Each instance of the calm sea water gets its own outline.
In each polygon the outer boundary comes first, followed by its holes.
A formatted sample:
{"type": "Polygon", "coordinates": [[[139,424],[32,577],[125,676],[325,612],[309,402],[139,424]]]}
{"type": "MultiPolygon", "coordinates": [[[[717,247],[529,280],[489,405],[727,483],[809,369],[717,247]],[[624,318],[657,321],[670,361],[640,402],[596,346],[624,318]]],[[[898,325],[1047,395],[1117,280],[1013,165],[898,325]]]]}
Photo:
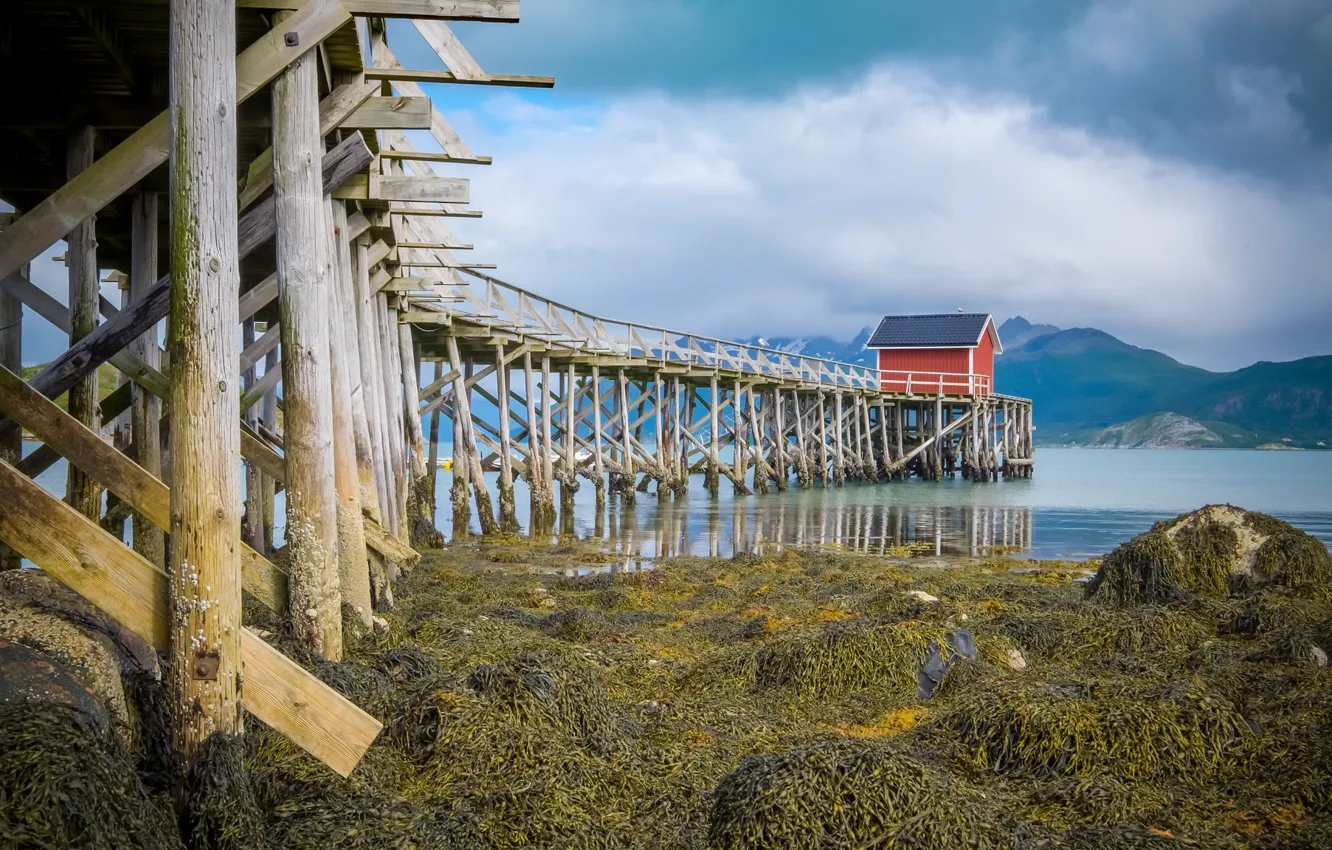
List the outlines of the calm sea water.
{"type": "MultiPolygon", "coordinates": [[[[602,539],[630,561],[684,553],[725,556],[771,546],[828,545],[871,551],[905,543],[929,544],[942,554],[981,554],[993,547],[1015,547],[1020,557],[1078,559],[1102,555],[1155,522],[1210,503],[1226,502],[1277,515],[1332,545],[1332,452],[1104,450],[1046,448],[1037,450],[1035,476],[1030,479],[977,484],[961,480],[897,482],[769,493],[765,496],[735,497],[725,480],[718,500],[710,499],[697,475],[686,498],[659,504],[654,494],[639,494],[637,506],[627,510],[614,503],[598,518],[590,482],[582,482],[569,523],[578,537],[602,539]]],[[[449,473],[438,475],[438,527],[450,536],[449,473]]],[[[57,494],[64,491],[65,469],[62,461],[39,477],[39,482],[57,494]]],[[[521,524],[527,528],[528,495],[519,481],[516,500],[521,524]]],[[[495,475],[486,475],[494,493],[495,475]]]]}

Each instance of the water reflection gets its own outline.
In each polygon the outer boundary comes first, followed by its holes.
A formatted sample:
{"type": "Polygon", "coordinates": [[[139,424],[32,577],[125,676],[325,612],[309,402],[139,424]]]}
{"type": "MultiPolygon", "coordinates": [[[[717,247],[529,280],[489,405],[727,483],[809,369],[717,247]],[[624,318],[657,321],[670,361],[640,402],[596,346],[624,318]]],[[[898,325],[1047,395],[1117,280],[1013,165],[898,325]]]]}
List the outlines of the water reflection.
{"type": "Polygon", "coordinates": [[[897,504],[869,504],[830,505],[818,502],[784,502],[770,506],[736,503],[724,509],[692,511],[671,505],[611,509],[588,537],[603,540],[608,551],[625,556],[625,562],[609,571],[642,569],[646,560],[683,555],[729,557],[739,553],[766,554],[790,547],[826,547],[859,552],[888,554],[903,547],[939,555],[980,556],[1002,552],[1021,552],[1031,548],[1032,509],[1019,506],[916,506],[897,504]]]}

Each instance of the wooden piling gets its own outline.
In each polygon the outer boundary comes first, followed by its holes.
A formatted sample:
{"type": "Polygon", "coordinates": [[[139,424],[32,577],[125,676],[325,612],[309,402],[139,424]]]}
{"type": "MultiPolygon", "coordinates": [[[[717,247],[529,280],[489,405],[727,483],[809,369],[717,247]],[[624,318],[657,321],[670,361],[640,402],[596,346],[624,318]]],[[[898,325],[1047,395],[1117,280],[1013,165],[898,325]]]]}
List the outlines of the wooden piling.
{"type": "Polygon", "coordinates": [[[606,505],[606,485],[603,452],[603,437],[602,406],[600,388],[600,371],[598,366],[592,365],[593,432],[595,507],[597,519],[602,519],[606,505]]]}
{"type": "Polygon", "coordinates": [[[387,447],[388,433],[385,403],[384,374],[380,367],[377,325],[374,314],[376,301],[371,291],[368,248],[368,237],[363,236],[354,243],[354,290],[362,385],[370,441],[373,455],[377,502],[379,508],[381,525],[391,532],[394,524],[392,507],[395,501],[391,468],[387,447]]]}
{"type": "Polygon", "coordinates": [[[332,433],[336,505],[337,561],[341,599],[354,611],[364,628],[372,627],[372,603],[367,551],[361,504],[361,489],[356,448],[356,430],[352,407],[352,379],[343,315],[343,299],[339,298],[341,267],[337,257],[337,236],[332,208],[341,204],[326,198],[322,205],[323,220],[320,235],[321,258],[324,268],[325,315],[328,325],[329,366],[332,417],[329,423],[332,433]]]}
{"type": "Polygon", "coordinates": [[[575,366],[571,361],[567,366],[567,381],[563,397],[564,414],[563,425],[563,462],[560,477],[560,516],[571,519],[574,506],[574,495],[578,488],[576,473],[575,439],[577,430],[576,405],[577,390],[575,366]]]}
{"type": "MultiPolygon", "coordinates": [[[[22,375],[22,325],[23,309],[21,301],[0,287],[0,366],[18,375],[22,375]]],[[[18,464],[22,455],[22,429],[15,428],[0,436],[0,461],[14,465],[18,464]]],[[[19,569],[22,564],[22,556],[0,540],[0,571],[19,569]]],[[[20,275],[26,280],[29,275],[29,270],[25,267],[20,275]]]]}
{"type": "Polygon", "coordinates": [[[519,529],[515,506],[510,414],[509,409],[510,383],[510,371],[505,361],[504,345],[500,344],[495,346],[499,430],[500,470],[498,485],[499,495],[499,529],[501,533],[512,534],[517,533],[519,529]]]}
{"type": "MultiPolygon", "coordinates": [[[[169,88],[171,126],[169,160],[172,319],[170,330],[172,428],[169,578],[169,687],[175,706],[171,716],[173,750],[186,773],[205,740],[215,733],[234,736],[242,733],[241,654],[240,471],[239,394],[237,390],[239,261],[236,188],[235,13],[232,4],[200,0],[173,0],[169,8],[169,88]]],[[[93,315],[96,311],[95,257],[91,257],[93,270],[93,315]]]]}
{"type": "MultiPolygon", "coordinates": [[[[270,476],[264,475],[261,481],[262,487],[263,547],[259,551],[266,554],[271,552],[274,547],[276,480],[270,476]]],[[[261,403],[261,424],[271,433],[277,433],[277,403],[276,388],[272,388],[265,394],[261,403]]],[[[265,355],[265,375],[275,370],[280,370],[277,350],[272,350],[265,355]]]]}
{"type": "MultiPolygon", "coordinates": [[[[439,466],[438,447],[440,427],[440,410],[436,408],[430,413],[429,428],[428,470],[429,486],[429,509],[432,525],[434,525],[437,512],[437,502],[436,498],[439,466]]],[[[443,362],[435,359],[433,373],[433,382],[439,382],[443,376],[443,362]]]]}
{"type": "Polygon", "coordinates": [[[326,311],[329,288],[322,259],[323,195],[319,163],[323,147],[318,120],[317,54],[309,51],[275,79],[272,88],[272,112],[280,322],[283,357],[284,449],[287,466],[286,494],[291,626],[296,638],[325,660],[341,659],[341,600],[337,556],[337,501],[331,428],[332,404],[329,327],[326,311]]]}
{"type": "MultiPolygon", "coordinates": [[[[71,346],[95,330],[99,321],[99,290],[95,214],[85,219],[66,235],[67,246],[66,261],[68,274],[69,338],[71,346]]],[[[91,475],[68,464],[65,501],[82,514],[95,521],[100,517],[102,489],[91,475]]],[[[71,416],[95,431],[100,429],[100,420],[97,369],[75,384],[68,391],[67,408],[71,416]]],[[[68,138],[66,154],[66,176],[72,180],[93,164],[96,133],[93,127],[85,126],[72,131],[68,138]]]]}
{"type": "Polygon", "coordinates": [[[621,460],[623,479],[619,488],[624,508],[632,506],[636,503],[634,465],[632,452],[630,418],[628,398],[628,381],[624,370],[619,370],[617,378],[618,404],[621,420],[621,460]]]}
{"type": "MultiPolygon", "coordinates": [[[[131,301],[137,300],[158,281],[158,195],[148,193],[139,193],[134,196],[131,213],[131,259],[129,279],[131,301]]],[[[137,383],[131,386],[131,439],[134,446],[134,460],[145,470],[159,479],[162,475],[162,457],[160,433],[161,401],[137,383]]],[[[162,569],[166,568],[164,531],[137,510],[132,516],[132,533],[135,550],[147,560],[162,569]]],[[[130,351],[154,369],[161,369],[161,357],[156,326],[130,344],[130,351]]],[[[253,547],[262,552],[262,485],[257,502],[259,512],[255,519],[259,533],[260,546],[253,547]]]]}
{"type": "Polygon", "coordinates": [[[345,203],[338,201],[332,204],[334,233],[333,246],[335,254],[333,312],[341,321],[335,326],[339,344],[344,347],[351,392],[351,404],[360,506],[363,512],[382,525],[383,519],[380,508],[373,445],[371,435],[364,367],[361,361],[363,343],[359,336],[356,286],[352,258],[352,249],[347,230],[347,216],[345,203]]]}
{"type": "MultiPolygon", "coordinates": [[[[534,384],[532,358],[530,353],[524,353],[524,367],[529,454],[528,461],[528,480],[530,496],[530,523],[534,534],[549,528],[553,521],[554,513],[553,493],[546,473],[548,468],[549,444],[543,441],[543,434],[549,435],[544,428],[547,401],[539,406],[534,384]],[[537,423],[541,419],[541,428],[537,423]]],[[[545,395],[545,382],[541,392],[545,395]]]]}

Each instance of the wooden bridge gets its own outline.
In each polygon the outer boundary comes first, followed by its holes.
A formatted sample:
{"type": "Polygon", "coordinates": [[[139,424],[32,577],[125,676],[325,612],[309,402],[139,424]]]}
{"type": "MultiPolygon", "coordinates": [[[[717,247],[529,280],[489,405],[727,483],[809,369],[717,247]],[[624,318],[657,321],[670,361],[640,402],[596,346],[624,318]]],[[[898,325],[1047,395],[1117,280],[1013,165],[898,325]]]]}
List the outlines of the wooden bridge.
{"type": "Polygon", "coordinates": [[[582,479],[595,489],[598,511],[612,497],[631,504],[642,490],[678,499],[697,470],[713,494],[725,477],[737,493],[961,473],[980,480],[1031,471],[1031,403],[998,395],[970,375],[887,393],[871,369],[592,316],[505,283],[455,255],[472,249],[453,235],[448,218],[474,218],[467,180],[435,169],[484,166],[422,90],[421,84],[550,87],[551,78],[488,75],[449,29],[448,20],[515,22],[518,0],[8,0],[0,12],[0,65],[14,81],[45,68],[42,89],[9,98],[0,123],[0,198],[16,209],[0,225],[0,567],[28,558],[164,652],[175,700],[173,739],[183,772],[211,734],[239,735],[246,710],[347,775],[377,735],[380,724],[243,626],[241,591],[286,616],[295,639],[326,660],[341,657],[344,602],[367,629],[376,610],[391,609],[393,581],[434,538],[437,433],[446,417],[453,432],[453,527],[464,534],[474,502],[483,532],[517,530],[513,480],[528,481],[537,531],[556,522],[555,485],[567,510],[582,479]],[[69,334],[70,348],[25,381],[20,375],[23,331],[45,321],[69,334]],[[386,19],[409,19],[446,69],[404,69],[388,45],[386,19]],[[31,263],[64,238],[69,295],[63,302],[32,284],[31,263]],[[33,481],[62,456],[70,466],[63,500],[33,481]],[[285,546],[274,548],[274,495],[285,489],[285,546]],[[119,389],[98,397],[98,369],[118,373],[119,389]],[[403,131],[424,130],[439,150],[417,151],[403,131]],[[104,269],[119,286],[120,304],[99,294],[104,269]],[[499,505],[492,504],[485,474],[494,469],[499,505]],[[43,444],[23,451],[23,431],[43,444]]]}

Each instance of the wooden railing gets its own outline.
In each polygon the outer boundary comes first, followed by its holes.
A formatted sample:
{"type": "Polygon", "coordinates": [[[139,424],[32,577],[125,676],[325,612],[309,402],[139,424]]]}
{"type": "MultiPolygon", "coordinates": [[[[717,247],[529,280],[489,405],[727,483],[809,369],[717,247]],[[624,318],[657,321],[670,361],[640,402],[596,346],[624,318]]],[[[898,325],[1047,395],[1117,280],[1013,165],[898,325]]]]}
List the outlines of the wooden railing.
{"type": "Polygon", "coordinates": [[[991,379],[989,375],[970,373],[942,373],[925,370],[885,370],[878,373],[881,379],[881,388],[887,392],[901,392],[908,395],[975,396],[986,397],[992,394],[991,379]]]}
{"type": "Polygon", "coordinates": [[[533,337],[542,337],[553,343],[598,354],[664,365],[689,365],[784,380],[792,380],[819,387],[868,390],[878,390],[880,382],[877,370],[868,367],[801,355],[642,324],[625,322],[595,316],[530,292],[472,269],[461,269],[480,283],[454,287],[448,293],[447,311],[470,322],[533,337]]]}

